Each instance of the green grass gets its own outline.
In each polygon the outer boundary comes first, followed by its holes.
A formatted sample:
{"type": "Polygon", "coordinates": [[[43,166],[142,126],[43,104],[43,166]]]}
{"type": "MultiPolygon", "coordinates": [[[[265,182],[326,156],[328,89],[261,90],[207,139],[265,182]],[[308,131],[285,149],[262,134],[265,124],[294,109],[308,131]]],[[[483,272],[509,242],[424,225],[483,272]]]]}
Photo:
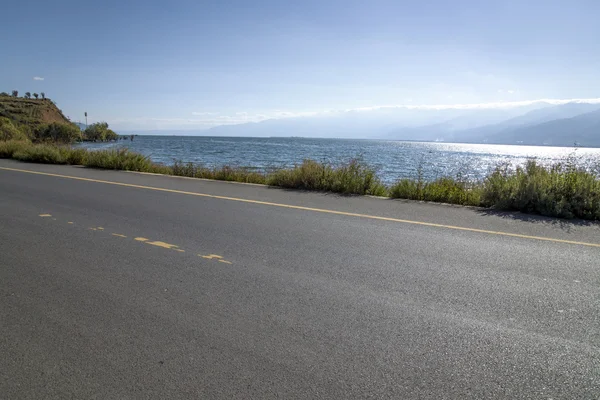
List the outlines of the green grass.
{"type": "Polygon", "coordinates": [[[465,182],[455,178],[446,177],[430,182],[425,182],[421,180],[404,179],[400,180],[389,189],[389,197],[394,198],[438,202],[463,205],[478,206],[482,206],[482,189],[481,185],[465,182]]]}
{"type": "Polygon", "coordinates": [[[29,140],[27,134],[22,130],[15,126],[11,120],[5,117],[0,117],[0,141],[4,141],[15,140],[20,141],[25,140],[25,141],[29,140]]]}
{"type": "Polygon", "coordinates": [[[157,166],[147,157],[137,153],[132,152],[126,149],[109,149],[111,150],[88,151],[83,163],[86,166],[96,168],[145,172],[154,172],[157,166]]]}
{"type": "Polygon", "coordinates": [[[12,140],[8,141],[0,141],[0,158],[12,158],[15,152],[21,151],[31,147],[31,143],[27,141],[19,141],[12,140]]]}
{"type": "Polygon", "coordinates": [[[513,171],[506,167],[499,167],[491,174],[487,178],[483,184],[483,194],[482,199],[484,205],[506,210],[516,210],[528,213],[534,213],[548,216],[566,218],[576,218],[596,220],[600,220],[600,180],[598,176],[579,167],[573,162],[560,163],[549,167],[540,166],[534,161],[530,161],[524,166],[519,167],[513,171]]]}
{"type": "Polygon", "coordinates": [[[504,166],[499,167],[482,181],[470,182],[459,177],[443,177],[430,182],[424,181],[420,172],[416,179],[403,179],[390,186],[383,185],[373,169],[359,160],[354,160],[338,166],[334,166],[309,160],[290,168],[264,172],[249,168],[224,166],[216,168],[208,168],[197,164],[177,162],[170,166],[154,163],[148,157],[123,149],[92,151],[80,148],[47,144],[33,144],[27,141],[0,141],[0,158],[10,158],[30,162],[79,165],[96,168],[147,172],[189,177],[262,184],[285,188],[316,191],[324,191],[347,194],[387,196],[393,198],[487,207],[502,210],[513,210],[555,217],[600,220],[600,177],[596,174],[581,168],[573,161],[547,166],[542,166],[533,161],[513,170],[504,166]]]}
{"type": "Polygon", "coordinates": [[[387,195],[387,189],[381,182],[372,169],[358,159],[354,159],[349,162],[336,167],[311,160],[306,160],[301,164],[289,169],[284,169],[274,172],[268,176],[267,181],[269,185],[287,188],[305,190],[326,191],[345,194],[353,194],[383,196],[387,195]]]}
{"type": "Polygon", "coordinates": [[[173,166],[170,167],[172,175],[199,178],[248,183],[265,184],[267,183],[267,174],[259,172],[251,168],[225,166],[214,168],[209,168],[199,165],[191,163],[187,163],[175,162],[173,166]]]}
{"type": "Polygon", "coordinates": [[[34,146],[29,146],[16,151],[12,154],[12,158],[20,161],[41,163],[50,164],[67,164],[64,154],[66,152],[61,152],[59,148],[51,145],[36,145],[34,146]]]}

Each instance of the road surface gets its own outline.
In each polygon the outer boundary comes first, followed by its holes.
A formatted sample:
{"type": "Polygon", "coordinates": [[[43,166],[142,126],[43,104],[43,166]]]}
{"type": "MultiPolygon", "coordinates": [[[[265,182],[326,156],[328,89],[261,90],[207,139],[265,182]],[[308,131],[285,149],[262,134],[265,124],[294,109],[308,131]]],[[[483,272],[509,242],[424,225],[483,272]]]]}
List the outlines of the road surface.
{"type": "Polygon", "coordinates": [[[495,214],[476,209],[369,198],[286,191],[258,186],[62,166],[34,165],[0,159],[0,392],[5,399],[272,398],[375,398],[426,399],[482,398],[595,399],[600,397],[600,233],[597,224],[571,223],[514,214],[495,214]]]}

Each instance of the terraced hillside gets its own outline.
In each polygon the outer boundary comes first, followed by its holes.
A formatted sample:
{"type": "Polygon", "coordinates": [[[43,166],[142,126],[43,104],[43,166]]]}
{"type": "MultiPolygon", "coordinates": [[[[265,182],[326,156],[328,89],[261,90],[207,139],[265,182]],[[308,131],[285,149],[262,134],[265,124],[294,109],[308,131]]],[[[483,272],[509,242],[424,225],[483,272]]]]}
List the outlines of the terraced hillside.
{"type": "Polygon", "coordinates": [[[55,122],[60,123],[70,123],[59,108],[49,99],[30,99],[18,97],[6,96],[0,96],[0,117],[5,117],[14,122],[32,127],[42,124],[55,122]]]}

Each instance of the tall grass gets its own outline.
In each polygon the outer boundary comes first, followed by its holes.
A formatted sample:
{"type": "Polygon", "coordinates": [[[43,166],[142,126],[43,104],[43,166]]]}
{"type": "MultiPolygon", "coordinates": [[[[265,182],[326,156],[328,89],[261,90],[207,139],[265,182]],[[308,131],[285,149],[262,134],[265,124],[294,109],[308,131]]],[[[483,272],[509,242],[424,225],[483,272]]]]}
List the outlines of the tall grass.
{"type": "Polygon", "coordinates": [[[598,176],[578,166],[572,162],[560,163],[547,167],[541,166],[534,161],[529,161],[525,166],[521,166],[513,170],[506,166],[499,167],[483,182],[483,204],[501,209],[522,211],[528,213],[536,213],[548,216],[567,218],[600,219],[600,180],[598,176]]]}
{"type": "Polygon", "coordinates": [[[22,141],[10,140],[8,141],[0,141],[0,158],[12,158],[15,153],[26,149],[32,146],[28,141],[22,141]]]}
{"type": "Polygon", "coordinates": [[[110,150],[88,151],[83,163],[86,166],[95,168],[146,172],[156,172],[156,165],[149,158],[138,153],[132,152],[126,149],[108,149],[110,150]]]}
{"type": "Polygon", "coordinates": [[[390,186],[383,185],[374,170],[360,160],[354,160],[338,166],[307,160],[291,168],[263,172],[248,168],[227,166],[211,168],[195,164],[177,162],[170,166],[153,163],[148,157],[122,149],[91,151],[85,149],[10,140],[0,142],[0,158],[12,158],[23,161],[56,164],[80,165],[97,168],[146,172],[229,181],[265,184],[284,188],[333,192],[345,194],[373,195],[415,200],[488,207],[504,210],[513,210],[555,217],[600,220],[600,177],[596,174],[579,167],[573,160],[544,167],[533,161],[513,169],[507,166],[499,166],[483,180],[474,182],[464,179],[460,176],[439,178],[433,181],[425,181],[421,169],[415,179],[402,179],[390,186]]]}
{"type": "Polygon", "coordinates": [[[424,201],[440,202],[454,204],[477,206],[481,206],[483,191],[481,185],[461,181],[454,178],[447,177],[443,177],[430,182],[425,182],[420,180],[402,179],[389,188],[389,196],[392,198],[397,198],[424,201]]]}
{"type": "Polygon", "coordinates": [[[338,193],[383,196],[387,195],[387,189],[381,182],[372,169],[358,159],[354,159],[347,163],[336,167],[311,160],[306,160],[301,164],[289,169],[284,169],[274,172],[268,176],[267,182],[269,185],[295,189],[323,191],[328,191],[338,193]]]}
{"type": "Polygon", "coordinates": [[[183,176],[187,177],[209,179],[240,182],[246,183],[267,184],[267,174],[259,172],[251,168],[226,166],[211,168],[206,167],[192,163],[175,162],[171,167],[171,174],[177,176],[183,176]]]}

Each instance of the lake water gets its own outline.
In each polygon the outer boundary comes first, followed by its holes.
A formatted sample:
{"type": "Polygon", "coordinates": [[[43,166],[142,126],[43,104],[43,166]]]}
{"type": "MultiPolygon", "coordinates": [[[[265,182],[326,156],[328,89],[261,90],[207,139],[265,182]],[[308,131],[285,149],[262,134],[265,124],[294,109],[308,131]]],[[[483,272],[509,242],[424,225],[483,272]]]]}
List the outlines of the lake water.
{"type": "Polygon", "coordinates": [[[594,169],[600,164],[600,148],[585,148],[472,144],[340,139],[203,137],[193,136],[138,136],[132,141],[122,141],[110,143],[84,143],[80,145],[91,149],[125,147],[148,156],[154,161],[169,164],[176,160],[198,163],[208,166],[232,165],[253,167],[262,170],[272,168],[292,166],[307,158],[338,164],[358,156],[377,170],[380,177],[387,183],[406,177],[416,177],[419,169],[423,170],[424,178],[430,180],[440,176],[461,174],[472,179],[482,178],[496,166],[502,163],[508,163],[514,166],[533,158],[545,164],[563,160],[574,155],[581,165],[594,169]]]}

